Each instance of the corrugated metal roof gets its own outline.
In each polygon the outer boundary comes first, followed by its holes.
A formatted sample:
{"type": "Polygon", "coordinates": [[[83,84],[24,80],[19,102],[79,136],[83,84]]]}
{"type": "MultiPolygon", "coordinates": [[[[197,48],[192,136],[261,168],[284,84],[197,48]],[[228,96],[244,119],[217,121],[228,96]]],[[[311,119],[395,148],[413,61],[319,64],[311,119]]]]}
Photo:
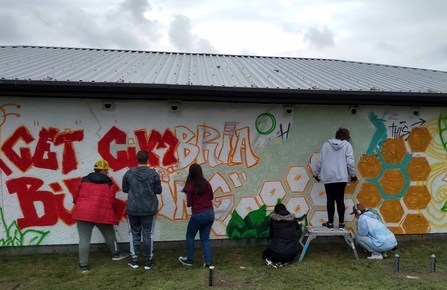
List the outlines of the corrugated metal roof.
{"type": "Polygon", "coordinates": [[[158,52],[145,51],[30,46],[0,46],[0,80],[18,80],[41,81],[115,83],[155,84],[274,89],[288,89],[360,91],[447,93],[447,72],[404,67],[338,60],[283,57],[271,57],[190,53],[158,52]]]}

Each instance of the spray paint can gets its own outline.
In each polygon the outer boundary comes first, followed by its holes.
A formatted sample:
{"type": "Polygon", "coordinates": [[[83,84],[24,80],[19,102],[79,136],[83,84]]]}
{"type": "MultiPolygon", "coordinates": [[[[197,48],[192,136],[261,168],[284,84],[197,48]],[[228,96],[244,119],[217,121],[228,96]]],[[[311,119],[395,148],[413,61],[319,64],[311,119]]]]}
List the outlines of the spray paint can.
{"type": "Polygon", "coordinates": [[[213,274],[214,266],[210,265],[209,268],[209,286],[212,287],[213,285],[213,274]]]}
{"type": "Polygon", "coordinates": [[[432,253],[430,260],[430,273],[435,273],[436,271],[436,256],[433,254],[432,253]]]}
{"type": "Polygon", "coordinates": [[[399,254],[395,254],[394,259],[394,273],[398,273],[399,271],[400,258],[399,254]]]}

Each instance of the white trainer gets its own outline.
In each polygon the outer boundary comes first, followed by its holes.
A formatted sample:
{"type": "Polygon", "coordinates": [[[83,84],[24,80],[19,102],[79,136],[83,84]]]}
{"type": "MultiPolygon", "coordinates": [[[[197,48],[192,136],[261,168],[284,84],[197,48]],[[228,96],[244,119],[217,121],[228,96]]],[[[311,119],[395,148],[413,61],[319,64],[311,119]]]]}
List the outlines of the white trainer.
{"type": "Polygon", "coordinates": [[[380,260],[384,259],[382,258],[384,257],[380,254],[372,254],[371,256],[367,257],[367,259],[380,260]]]}

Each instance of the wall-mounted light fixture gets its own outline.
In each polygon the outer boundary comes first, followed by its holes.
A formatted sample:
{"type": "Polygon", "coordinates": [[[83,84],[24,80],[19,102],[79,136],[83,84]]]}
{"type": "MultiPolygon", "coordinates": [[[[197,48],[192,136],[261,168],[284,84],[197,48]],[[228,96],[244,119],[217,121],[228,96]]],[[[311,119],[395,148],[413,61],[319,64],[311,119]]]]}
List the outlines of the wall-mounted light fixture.
{"type": "Polygon", "coordinates": [[[176,113],[179,114],[180,112],[180,102],[171,102],[169,103],[170,109],[170,110],[172,113],[176,113]]]}
{"type": "Polygon", "coordinates": [[[284,116],[289,116],[293,115],[294,108],[293,105],[284,105],[284,116]]]}
{"type": "Polygon", "coordinates": [[[350,106],[349,111],[350,116],[357,116],[358,114],[358,110],[359,110],[358,106],[350,106]]]}
{"type": "Polygon", "coordinates": [[[111,101],[104,101],[102,102],[103,106],[103,110],[110,111],[114,110],[114,106],[115,107],[113,102],[111,101]]]}
{"type": "Polygon", "coordinates": [[[410,116],[413,117],[419,117],[420,115],[420,108],[418,107],[413,107],[412,109],[411,107],[411,112],[410,116]]]}

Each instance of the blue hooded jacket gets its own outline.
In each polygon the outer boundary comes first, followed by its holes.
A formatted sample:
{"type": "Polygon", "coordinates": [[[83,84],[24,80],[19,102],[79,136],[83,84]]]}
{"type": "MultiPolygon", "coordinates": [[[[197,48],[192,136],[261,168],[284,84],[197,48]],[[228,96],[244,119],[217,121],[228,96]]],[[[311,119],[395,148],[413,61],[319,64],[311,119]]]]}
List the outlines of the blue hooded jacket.
{"type": "Polygon", "coordinates": [[[380,252],[385,252],[390,250],[397,246],[397,241],[394,235],[382,222],[378,220],[377,216],[373,212],[366,211],[359,216],[358,221],[358,236],[369,236],[370,245],[374,246],[375,249],[380,252]]]}

